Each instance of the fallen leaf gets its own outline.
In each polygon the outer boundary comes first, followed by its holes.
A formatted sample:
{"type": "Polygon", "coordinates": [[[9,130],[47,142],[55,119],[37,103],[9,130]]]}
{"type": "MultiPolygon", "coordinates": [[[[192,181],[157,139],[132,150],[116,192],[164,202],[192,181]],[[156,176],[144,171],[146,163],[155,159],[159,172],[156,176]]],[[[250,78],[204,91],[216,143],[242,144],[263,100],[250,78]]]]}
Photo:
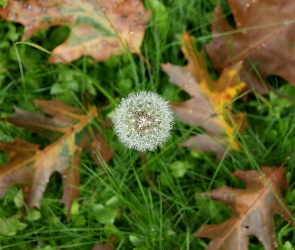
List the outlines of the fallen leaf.
{"type": "Polygon", "coordinates": [[[215,81],[212,80],[206,66],[206,62],[203,51],[198,51],[195,46],[193,38],[185,32],[181,40],[182,44],[182,50],[189,63],[183,67],[173,65],[169,63],[162,65],[162,69],[169,75],[170,81],[188,93],[192,97],[189,100],[178,103],[173,103],[172,107],[175,114],[185,121],[193,125],[198,125],[204,128],[207,134],[202,134],[191,137],[180,145],[185,146],[192,147],[196,150],[210,151],[212,150],[217,153],[217,159],[221,159],[228,144],[231,144],[232,149],[239,149],[239,144],[235,137],[235,133],[238,128],[243,128],[246,126],[244,113],[233,114],[231,110],[233,100],[236,98],[245,84],[240,82],[239,73],[241,66],[240,62],[223,71],[220,77],[215,81]]]}
{"type": "Polygon", "coordinates": [[[110,242],[108,243],[97,243],[93,246],[92,250],[112,250],[114,249],[114,245],[116,238],[115,234],[114,236],[113,234],[110,238],[110,242]]]}
{"type": "Polygon", "coordinates": [[[280,1],[275,2],[271,0],[261,1],[235,0],[228,0],[235,21],[236,29],[231,27],[227,20],[220,3],[216,6],[213,17],[212,30],[213,39],[211,43],[206,46],[207,51],[215,68],[220,72],[225,68],[230,67],[243,59],[243,69],[241,72],[241,79],[248,84],[245,90],[253,88],[260,93],[267,93],[270,87],[267,81],[267,76],[274,75],[282,77],[293,85],[295,85],[295,57],[293,56],[295,51],[295,29],[294,14],[295,6],[294,1],[290,0],[282,2],[280,1]]]}
{"type": "Polygon", "coordinates": [[[138,53],[142,42],[146,26],[151,13],[146,11],[140,0],[98,0],[94,1],[76,0],[29,0],[22,2],[14,0],[9,2],[8,6],[0,10],[0,15],[4,19],[23,24],[25,26],[23,40],[30,37],[38,31],[44,28],[54,26],[69,26],[71,30],[69,37],[65,42],[54,49],[47,63],[55,63],[60,62],[64,63],[73,61],[84,55],[91,55],[97,62],[106,60],[112,55],[119,55],[127,52],[138,53]]]}
{"type": "Polygon", "coordinates": [[[94,160],[98,163],[97,154],[101,155],[102,159],[108,161],[112,154],[107,144],[99,130],[97,118],[98,112],[97,108],[91,107],[87,113],[82,109],[65,104],[54,99],[50,100],[34,100],[36,107],[42,110],[50,116],[32,113],[16,108],[14,116],[8,118],[7,120],[15,125],[35,132],[46,137],[50,140],[50,144],[46,147],[42,149],[37,145],[17,138],[12,142],[0,142],[0,149],[4,151],[8,156],[10,160],[8,163],[0,168],[0,198],[6,193],[7,189],[15,185],[21,185],[23,189],[24,199],[26,203],[29,207],[39,207],[41,199],[45,190],[47,184],[53,172],[57,172],[61,174],[64,187],[63,192],[62,201],[67,211],[70,210],[73,200],[79,196],[79,189],[80,179],[79,174],[80,158],[82,150],[88,151],[94,160]]]}
{"type": "Polygon", "coordinates": [[[97,243],[93,246],[92,250],[113,250],[114,248],[110,245],[108,243],[100,244],[102,243],[97,243]]]}
{"type": "Polygon", "coordinates": [[[255,235],[262,243],[265,250],[273,250],[278,246],[275,235],[274,221],[273,214],[276,213],[280,215],[289,223],[295,226],[292,215],[280,192],[281,188],[288,189],[288,185],[286,177],[286,169],[280,168],[262,167],[262,176],[258,171],[254,170],[242,171],[244,170],[236,170],[233,174],[233,176],[243,181],[246,185],[246,189],[238,189],[227,187],[223,187],[211,190],[207,193],[200,193],[201,196],[209,197],[214,200],[220,201],[230,206],[233,210],[231,218],[221,224],[213,225],[203,225],[199,231],[192,236],[210,238],[211,240],[207,250],[248,250],[249,235],[255,235]]]}

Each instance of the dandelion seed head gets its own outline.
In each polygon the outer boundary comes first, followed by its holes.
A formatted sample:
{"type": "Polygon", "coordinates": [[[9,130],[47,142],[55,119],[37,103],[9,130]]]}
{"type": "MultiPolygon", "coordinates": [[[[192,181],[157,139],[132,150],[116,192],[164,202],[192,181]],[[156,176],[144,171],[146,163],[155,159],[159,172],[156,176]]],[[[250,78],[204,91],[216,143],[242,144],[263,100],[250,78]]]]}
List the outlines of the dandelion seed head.
{"type": "Polygon", "coordinates": [[[139,92],[134,92],[128,95],[126,98],[122,99],[115,111],[115,114],[113,118],[114,130],[120,141],[128,147],[140,151],[152,151],[165,143],[169,136],[174,123],[173,113],[167,101],[166,101],[159,95],[155,93],[147,91],[143,91],[139,92]]]}

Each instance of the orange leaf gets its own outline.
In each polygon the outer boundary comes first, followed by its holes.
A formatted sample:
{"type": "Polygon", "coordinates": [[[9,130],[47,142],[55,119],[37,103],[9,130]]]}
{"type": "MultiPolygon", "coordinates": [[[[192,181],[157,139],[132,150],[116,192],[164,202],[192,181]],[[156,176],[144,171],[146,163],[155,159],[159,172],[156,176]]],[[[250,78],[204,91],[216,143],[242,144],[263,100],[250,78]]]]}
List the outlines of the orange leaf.
{"type": "Polygon", "coordinates": [[[241,113],[236,115],[232,114],[231,109],[233,100],[240,92],[244,85],[240,80],[238,75],[241,68],[241,63],[238,63],[223,71],[220,77],[215,81],[212,80],[206,66],[206,62],[203,51],[198,51],[195,46],[193,38],[185,32],[182,38],[182,50],[189,63],[183,67],[173,65],[169,63],[162,65],[163,70],[169,75],[170,81],[188,93],[192,98],[182,103],[173,103],[172,107],[175,113],[182,119],[193,125],[198,125],[204,128],[209,136],[203,135],[192,137],[187,141],[180,145],[192,147],[196,150],[205,150],[203,151],[214,150],[217,154],[217,158],[220,159],[224,153],[226,145],[230,143],[233,149],[239,149],[239,144],[235,137],[235,130],[239,127],[244,128],[246,124],[245,121],[245,114],[241,113]]]}
{"type": "Polygon", "coordinates": [[[16,108],[16,114],[8,119],[8,121],[20,127],[26,128],[46,137],[50,140],[51,144],[40,150],[38,145],[27,142],[19,138],[10,143],[0,142],[0,149],[4,151],[9,157],[10,161],[5,165],[0,168],[0,197],[2,197],[11,186],[20,184],[23,188],[25,202],[30,207],[34,206],[39,207],[42,196],[52,173],[56,171],[62,175],[64,188],[62,200],[68,212],[74,199],[79,196],[79,189],[80,179],[79,174],[80,158],[82,150],[90,151],[94,160],[97,161],[96,152],[101,154],[102,158],[107,162],[112,154],[109,149],[107,144],[99,130],[96,119],[98,113],[97,109],[93,107],[86,113],[82,109],[70,106],[56,100],[34,100],[35,106],[51,116],[46,116],[32,113],[22,110],[16,108]]]}
{"type": "Polygon", "coordinates": [[[212,239],[207,250],[248,250],[249,235],[255,235],[262,243],[266,250],[272,250],[278,246],[276,241],[275,234],[273,214],[277,213],[294,226],[293,217],[280,192],[280,188],[288,189],[288,184],[286,178],[286,170],[282,168],[278,168],[262,167],[262,176],[257,170],[247,170],[249,171],[238,170],[233,173],[233,176],[243,181],[246,185],[246,189],[236,189],[228,187],[223,187],[211,190],[207,193],[202,193],[201,196],[209,197],[214,200],[220,201],[232,207],[233,210],[232,217],[223,223],[216,225],[205,225],[197,232],[192,235],[198,237],[203,237],[212,239]]]}
{"type": "Polygon", "coordinates": [[[6,7],[0,10],[0,15],[4,19],[23,24],[25,27],[23,39],[29,38],[36,32],[44,28],[58,25],[67,26],[71,28],[70,36],[65,42],[54,49],[52,54],[48,61],[50,63],[62,62],[63,63],[70,62],[79,58],[84,55],[90,55],[97,61],[103,61],[110,57],[112,54],[117,55],[130,51],[133,53],[138,53],[142,42],[146,25],[151,14],[145,10],[143,5],[140,1],[128,0],[124,1],[120,0],[99,0],[95,1],[75,0],[28,0],[23,2],[12,0],[6,7]]]}

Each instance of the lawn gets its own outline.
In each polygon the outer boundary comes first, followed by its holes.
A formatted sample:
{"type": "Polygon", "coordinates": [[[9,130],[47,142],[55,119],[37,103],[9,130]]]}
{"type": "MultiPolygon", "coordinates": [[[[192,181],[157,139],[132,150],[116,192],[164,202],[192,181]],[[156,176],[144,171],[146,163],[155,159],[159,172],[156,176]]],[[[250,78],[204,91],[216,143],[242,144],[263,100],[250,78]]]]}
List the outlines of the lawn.
{"type": "MultiPolygon", "coordinates": [[[[217,0],[143,0],[144,6],[152,11],[140,48],[140,53],[125,53],[97,62],[90,56],[83,56],[68,63],[48,63],[51,51],[66,40],[70,33],[70,28],[66,26],[54,26],[40,30],[27,40],[23,40],[24,26],[18,23],[0,19],[0,146],[11,142],[17,137],[25,141],[39,145],[42,151],[52,143],[49,138],[6,121],[16,112],[14,107],[48,117],[47,113],[34,105],[33,99],[55,99],[86,112],[90,106],[98,108],[98,116],[89,122],[96,132],[103,135],[112,155],[107,162],[101,152],[83,150],[77,169],[80,173],[80,185],[72,188],[80,192],[68,211],[61,201],[65,189],[62,183],[66,177],[55,170],[49,179],[43,179],[39,185],[46,189],[38,207],[29,207],[23,200],[22,183],[17,183],[7,191],[0,201],[0,249],[92,249],[94,245],[107,243],[111,249],[185,249],[207,249],[210,239],[192,236],[203,224],[219,224],[232,217],[232,209],[224,204],[199,195],[215,188],[226,186],[245,190],[245,184],[230,174],[237,170],[256,170],[260,173],[263,166],[286,168],[289,187],[281,192],[291,212],[295,210],[295,178],[294,167],[295,131],[294,104],[295,88],[286,80],[274,73],[267,78],[273,89],[267,94],[262,94],[253,89],[239,93],[225,106],[230,105],[232,114],[245,113],[248,126],[242,131],[235,127],[232,139],[237,141],[239,148],[233,149],[231,143],[222,144],[223,150],[220,158],[213,151],[196,151],[178,144],[191,137],[206,133],[206,128],[201,124],[192,124],[174,115],[175,123],[166,142],[155,150],[142,153],[125,146],[114,132],[112,121],[117,105],[132,92],[145,91],[156,92],[171,104],[185,101],[191,98],[188,93],[171,82],[168,75],[162,70],[162,64],[169,63],[183,67],[188,63],[181,49],[184,30],[192,36],[196,49],[201,50],[212,41],[211,24],[216,21],[213,16],[217,0]]],[[[295,245],[294,228],[278,214],[273,214],[278,250],[292,250],[295,245]]],[[[205,61],[210,76],[215,82],[220,76],[206,52],[205,61]]],[[[11,158],[23,162],[22,155],[5,154],[3,149],[0,153],[0,165],[8,164],[11,158]]],[[[248,250],[264,250],[262,241],[252,235],[249,239],[248,250]]],[[[234,22],[228,2],[221,0],[223,9],[230,23],[234,22]]],[[[0,4],[5,5],[6,1],[0,0],[0,4]]],[[[0,166],[0,176],[4,170],[0,166]]]]}

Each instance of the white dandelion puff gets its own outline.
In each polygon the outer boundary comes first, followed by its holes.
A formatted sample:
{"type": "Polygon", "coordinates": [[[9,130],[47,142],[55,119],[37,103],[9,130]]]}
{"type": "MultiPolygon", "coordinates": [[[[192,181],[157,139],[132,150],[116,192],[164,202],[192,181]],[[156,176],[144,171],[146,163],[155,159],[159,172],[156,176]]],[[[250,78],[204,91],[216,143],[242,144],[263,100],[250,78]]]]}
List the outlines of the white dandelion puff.
{"type": "Polygon", "coordinates": [[[115,111],[115,114],[112,120],[114,124],[114,130],[120,141],[128,147],[143,152],[148,151],[152,151],[165,143],[169,136],[174,123],[173,113],[167,101],[166,101],[159,95],[155,93],[146,91],[139,92],[134,92],[130,94],[124,99],[123,98],[115,111]]]}

